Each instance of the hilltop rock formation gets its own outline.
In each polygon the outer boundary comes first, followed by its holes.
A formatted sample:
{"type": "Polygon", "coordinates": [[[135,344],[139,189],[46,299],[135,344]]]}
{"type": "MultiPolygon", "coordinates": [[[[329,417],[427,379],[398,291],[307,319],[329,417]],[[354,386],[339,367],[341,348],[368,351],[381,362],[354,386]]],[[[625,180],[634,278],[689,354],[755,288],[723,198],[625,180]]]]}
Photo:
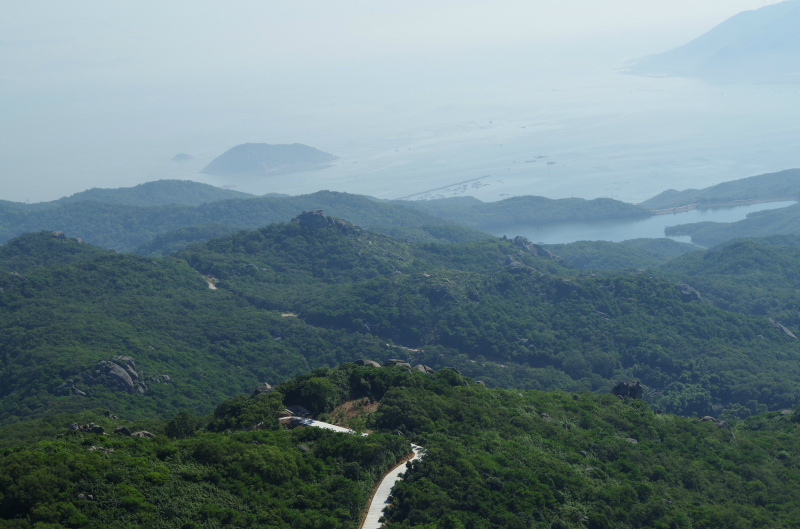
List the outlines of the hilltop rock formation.
{"type": "Polygon", "coordinates": [[[630,381],[626,383],[622,382],[616,385],[612,390],[612,394],[624,397],[628,397],[634,399],[641,399],[643,395],[643,389],[638,381],[630,381]]]}
{"type": "Polygon", "coordinates": [[[343,220],[326,216],[323,210],[305,210],[293,218],[291,222],[298,222],[301,226],[314,231],[327,227],[333,227],[338,229],[347,235],[359,234],[363,231],[360,227],[343,220]]]}
{"type": "Polygon", "coordinates": [[[320,169],[328,166],[330,162],[339,158],[333,155],[302,144],[281,144],[275,145],[259,143],[245,143],[232,148],[216,158],[200,172],[208,174],[238,174],[245,173],[280,174],[305,170],[320,169]]]}

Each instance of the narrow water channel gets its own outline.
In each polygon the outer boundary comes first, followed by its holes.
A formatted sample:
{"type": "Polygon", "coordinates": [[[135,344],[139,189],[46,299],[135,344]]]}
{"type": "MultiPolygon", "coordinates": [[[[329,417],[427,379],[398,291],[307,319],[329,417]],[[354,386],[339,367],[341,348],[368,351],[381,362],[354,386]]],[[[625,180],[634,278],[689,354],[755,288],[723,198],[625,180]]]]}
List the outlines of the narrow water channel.
{"type": "MultiPolygon", "coordinates": [[[[544,244],[561,244],[582,241],[604,240],[613,242],[641,238],[665,238],[664,229],[669,226],[708,221],[729,223],[745,219],[748,213],[785,207],[798,203],[794,201],[783,201],[728,207],[698,209],[674,214],[658,215],[641,219],[615,219],[586,222],[572,222],[541,225],[521,225],[504,227],[488,231],[494,235],[512,238],[519,235],[525,237],[531,241],[544,244]]],[[[690,236],[669,237],[680,242],[691,243],[690,236]]]]}

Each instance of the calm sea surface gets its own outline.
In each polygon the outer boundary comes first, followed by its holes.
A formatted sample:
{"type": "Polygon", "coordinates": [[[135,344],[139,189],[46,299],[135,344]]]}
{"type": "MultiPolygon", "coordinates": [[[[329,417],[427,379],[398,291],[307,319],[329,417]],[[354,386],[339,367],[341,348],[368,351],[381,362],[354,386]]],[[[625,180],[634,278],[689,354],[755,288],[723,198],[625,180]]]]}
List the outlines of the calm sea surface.
{"type": "MultiPolygon", "coordinates": [[[[575,222],[530,226],[521,225],[505,227],[489,231],[494,235],[512,237],[520,235],[532,241],[547,244],[559,244],[587,240],[602,240],[614,242],[639,238],[665,238],[664,230],[667,226],[707,221],[720,222],[734,222],[745,219],[748,213],[785,207],[798,203],[794,201],[781,202],[763,203],[732,207],[711,208],[666,215],[659,215],[637,220],[607,220],[588,222],[575,222]]],[[[691,243],[690,236],[670,237],[677,241],[691,243]]]]}

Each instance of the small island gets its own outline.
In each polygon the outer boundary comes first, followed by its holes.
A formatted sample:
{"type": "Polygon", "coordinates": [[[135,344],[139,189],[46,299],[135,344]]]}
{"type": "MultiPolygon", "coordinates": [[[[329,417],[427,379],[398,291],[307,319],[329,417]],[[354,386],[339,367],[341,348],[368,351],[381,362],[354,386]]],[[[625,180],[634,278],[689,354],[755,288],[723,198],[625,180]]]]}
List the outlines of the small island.
{"type": "Polygon", "coordinates": [[[247,143],[235,146],[213,160],[201,172],[207,174],[282,174],[306,170],[313,170],[329,167],[331,162],[338,157],[309,146],[297,143],[293,144],[282,144],[247,143]]]}

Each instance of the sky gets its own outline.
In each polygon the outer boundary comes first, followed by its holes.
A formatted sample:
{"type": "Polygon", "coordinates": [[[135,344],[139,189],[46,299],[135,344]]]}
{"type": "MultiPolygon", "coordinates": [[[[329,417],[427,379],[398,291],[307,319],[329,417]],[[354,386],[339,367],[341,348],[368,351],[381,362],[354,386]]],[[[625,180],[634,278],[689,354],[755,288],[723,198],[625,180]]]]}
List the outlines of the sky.
{"type": "MultiPolygon", "coordinates": [[[[184,174],[163,162],[177,152],[188,151],[205,161],[239,142],[305,143],[346,156],[374,157],[392,137],[406,140],[420,131],[456,127],[469,117],[511,116],[517,109],[529,116],[541,111],[528,93],[576,86],[629,60],[683,44],[737,13],[775,2],[744,0],[536,0],[491,2],[411,0],[400,3],[366,1],[228,2],[83,1],[79,2],[2,0],[0,8],[0,199],[40,201],[53,199],[91,187],[115,187],[184,174]]],[[[574,107],[587,106],[587,115],[596,116],[601,101],[589,98],[573,100],[574,107]]],[[[357,178],[323,182],[357,192],[357,178]]],[[[542,109],[567,104],[540,97],[542,109]]],[[[307,191],[317,185],[310,176],[297,191],[307,191]]],[[[455,142],[454,136],[439,135],[442,142],[455,142]]],[[[194,167],[185,176],[199,178],[194,167]]],[[[430,152],[424,163],[437,160],[430,152]]]]}

